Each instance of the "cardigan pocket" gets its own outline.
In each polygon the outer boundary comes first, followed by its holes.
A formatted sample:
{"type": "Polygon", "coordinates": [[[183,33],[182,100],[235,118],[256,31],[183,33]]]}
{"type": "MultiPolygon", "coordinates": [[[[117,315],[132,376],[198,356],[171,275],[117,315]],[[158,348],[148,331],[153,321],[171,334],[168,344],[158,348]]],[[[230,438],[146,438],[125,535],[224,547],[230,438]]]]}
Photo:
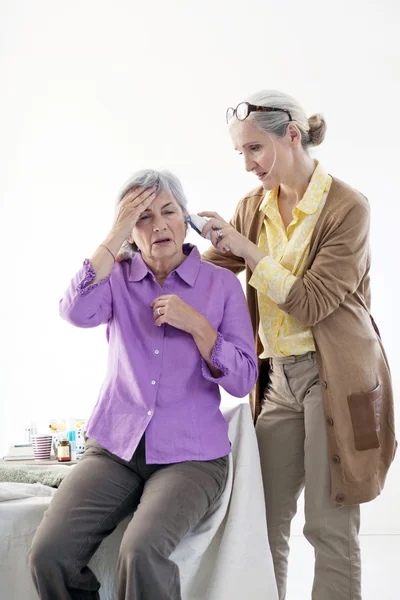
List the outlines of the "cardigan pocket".
{"type": "Polygon", "coordinates": [[[379,433],[380,429],[380,417],[382,397],[380,383],[378,386],[369,392],[354,394],[348,396],[348,403],[352,424],[355,442],[355,449],[361,451],[380,447],[379,433]]]}

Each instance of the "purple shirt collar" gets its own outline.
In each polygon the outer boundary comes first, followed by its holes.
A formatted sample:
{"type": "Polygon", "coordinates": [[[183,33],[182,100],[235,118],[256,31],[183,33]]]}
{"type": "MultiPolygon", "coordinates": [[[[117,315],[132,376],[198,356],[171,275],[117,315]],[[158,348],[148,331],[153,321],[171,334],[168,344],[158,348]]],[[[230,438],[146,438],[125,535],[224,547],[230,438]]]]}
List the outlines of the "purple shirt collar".
{"type": "MultiPolygon", "coordinates": [[[[201,257],[197,247],[186,242],[183,246],[183,251],[187,258],[172,272],[176,272],[183,281],[192,287],[194,286],[200,269],[201,257]]],[[[129,272],[129,281],[138,282],[148,275],[152,276],[154,279],[154,275],[143,259],[140,252],[138,252],[132,257],[129,272]]]]}

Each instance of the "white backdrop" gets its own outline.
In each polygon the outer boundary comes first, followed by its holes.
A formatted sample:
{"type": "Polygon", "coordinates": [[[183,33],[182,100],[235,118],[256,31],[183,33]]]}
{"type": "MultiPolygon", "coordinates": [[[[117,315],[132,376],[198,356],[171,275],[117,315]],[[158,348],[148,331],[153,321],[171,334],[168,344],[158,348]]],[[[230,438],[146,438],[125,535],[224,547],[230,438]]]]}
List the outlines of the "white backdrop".
{"type": "MultiPolygon", "coordinates": [[[[330,172],[366,193],[372,205],[373,311],[390,358],[397,395],[400,390],[398,339],[400,331],[397,315],[399,208],[397,184],[400,97],[399,10],[394,0],[337,0],[333,5],[315,0],[276,2],[261,0],[188,0],[118,1],[0,0],[0,190],[1,212],[0,224],[2,292],[1,296],[0,455],[33,419],[39,421],[58,416],[87,416],[95,402],[104,372],[107,347],[104,328],[78,331],[58,318],[58,300],[84,258],[91,255],[111,227],[116,192],[133,171],[143,167],[170,168],[183,180],[192,212],[214,208],[228,219],[241,196],[258,182],[246,172],[231,146],[224,120],[226,106],[240,102],[246,94],[264,87],[283,89],[301,100],[308,113],[323,111],[328,123],[327,141],[314,153],[330,172]]],[[[364,508],[363,532],[371,533],[400,533],[396,502],[400,489],[400,467],[397,459],[382,498],[364,508]]],[[[189,238],[203,248],[208,244],[193,234],[189,238]]],[[[293,530],[302,527],[300,515],[293,530]]]]}

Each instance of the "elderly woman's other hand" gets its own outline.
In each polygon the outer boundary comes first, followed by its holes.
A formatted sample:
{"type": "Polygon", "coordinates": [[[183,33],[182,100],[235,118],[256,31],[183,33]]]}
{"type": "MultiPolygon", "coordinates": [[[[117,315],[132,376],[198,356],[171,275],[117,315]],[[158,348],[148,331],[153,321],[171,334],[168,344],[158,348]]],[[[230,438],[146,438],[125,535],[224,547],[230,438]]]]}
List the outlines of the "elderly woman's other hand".
{"type": "Polygon", "coordinates": [[[192,334],[196,327],[196,325],[202,317],[199,312],[185,302],[176,295],[173,294],[169,295],[162,295],[155,299],[151,304],[156,325],[160,326],[165,323],[192,334]]]}
{"type": "Polygon", "coordinates": [[[151,304],[156,325],[160,326],[165,323],[182,330],[192,335],[194,340],[201,355],[206,362],[213,377],[217,378],[222,375],[219,369],[213,366],[211,360],[213,349],[217,340],[218,336],[216,331],[205,317],[195,309],[182,300],[176,295],[162,295],[155,299],[151,304]]]}

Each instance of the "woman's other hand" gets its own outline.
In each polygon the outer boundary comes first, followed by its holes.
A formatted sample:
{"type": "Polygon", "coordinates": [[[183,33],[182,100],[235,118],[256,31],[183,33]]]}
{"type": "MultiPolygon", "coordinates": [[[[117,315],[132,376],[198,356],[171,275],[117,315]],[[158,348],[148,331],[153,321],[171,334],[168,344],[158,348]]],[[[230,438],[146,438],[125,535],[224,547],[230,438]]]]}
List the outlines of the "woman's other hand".
{"type": "Polygon", "coordinates": [[[196,330],[196,324],[202,316],[199,312],[178,297],[177,295],[172,294],[170,295],[162,295],[155,299],[150,305],[153,310],[154,320],[156,325],[168,324],[191,334],[195,328],[196,330]]]}
{"type": "Polygon", "coordinates": [[[156,325],[168,324],[192,335],[200,354],[206,362],[213,377],[218,378],[223,374],[217,368],[212,365],[211,360],[212,352],[218,337],[218,335],[216,331],[205,317],[195,309],[182,300],[176,295],[161,295],[150,304],[153,309],[154,320],[156,325]]]}

